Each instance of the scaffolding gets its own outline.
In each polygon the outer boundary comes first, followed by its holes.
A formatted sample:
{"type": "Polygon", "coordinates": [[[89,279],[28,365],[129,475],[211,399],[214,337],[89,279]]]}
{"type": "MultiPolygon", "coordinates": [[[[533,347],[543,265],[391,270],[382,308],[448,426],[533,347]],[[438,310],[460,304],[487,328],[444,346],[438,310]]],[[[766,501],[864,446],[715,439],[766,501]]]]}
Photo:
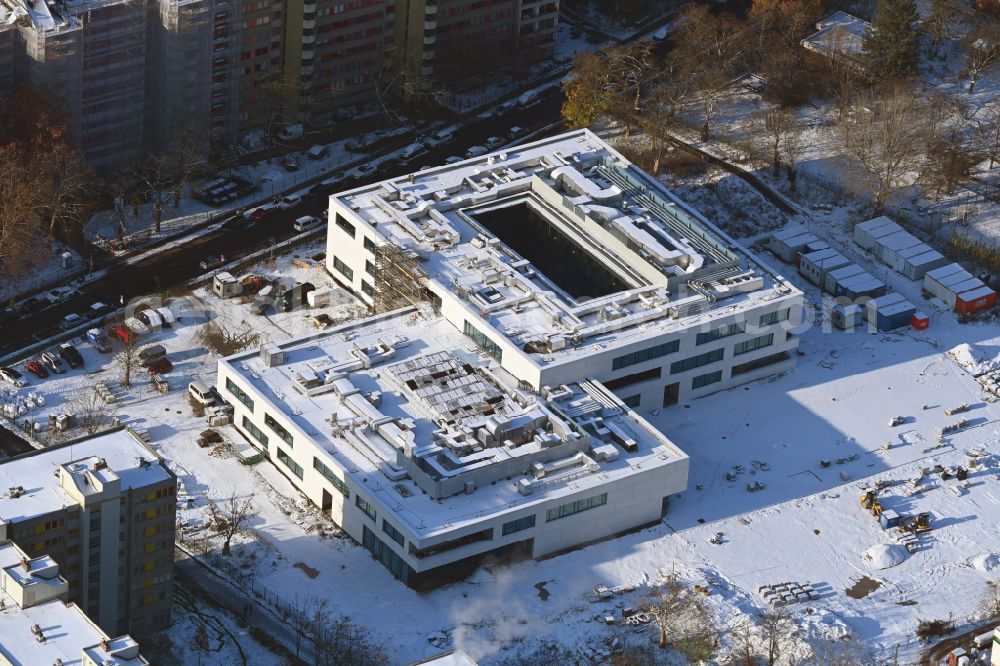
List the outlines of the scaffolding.
{"type": "Polygon", "coordinates": [[[375,266],[374,305],[376,313],[382,313],[409,306],[418,306],[422,302],[428,300],[428,293],[426,287],[426,273],[419,264],[419,259],[416,254],[390,243],[375,248],[375,266]]]}

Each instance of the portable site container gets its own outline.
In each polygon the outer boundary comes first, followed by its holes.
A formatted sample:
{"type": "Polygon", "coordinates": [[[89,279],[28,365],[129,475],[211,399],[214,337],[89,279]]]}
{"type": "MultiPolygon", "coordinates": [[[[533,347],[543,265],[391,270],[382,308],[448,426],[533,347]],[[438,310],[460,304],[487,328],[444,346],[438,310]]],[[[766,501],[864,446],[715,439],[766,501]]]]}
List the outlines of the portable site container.
{"type": "Polygon", "coordinates": [[[905,300],[881,307],[875,308],[876,320],[876,328],[881,332],[893,331],[911,324],[912,316],[916,310],[915,306],[911,302],[905,300]]]}
{"type": "Polygon", "coordinates": [[[238,295],[242,292],[242,283],[229,273],[224,271],[215,275],[213,279],[213,291],[219,298],[229,298],[238,295]]]}
{"type": "Polygon", "coordinates": [[[921,311],[916,311],[911,318],[911,325],[914,330],[928,330],[930,321],[928,315],[921,311]]]}
{"type": "Polygon", "coordinates": [[[876,298],[884,295],[886,290],[885,283],[865,272],[864,274],[850,277],[837,283],[834,293],[837,297],[843,296],[852,300],[856,300],[863,297],[876,298]]]}
{"type": "Polygon", "coordinates": [[[946,303],[949,307],[953,307],[955,292],[948,286],[975,279],[971,274],[966,271],[956,262],[928,272],[924,278],[923,288],[934,297],[946,303]]]}
{"type": "Polygon", "coordinates": [[[876,239],[902,230],[901,227],[886,216],[881,216],[858,224],[855,227],[853,236],[856,244],[865,249],[871,251],[874,247],[876,239]]]}
{"type": "Polygon", "coordinates": [[[864,319],[864,310],[859,304],[836,304],[830,309],[831,320],[832,324],[839,329],[844,330],[850,330],[862,324],[864,319]]]}
{"type": "Polygon", "coordinates": [[[866,303],[865,314],[866,321],[873,321],[876,310],[887,308],[892,305],[902,302],[906,300],[900,293],[893,292],[872,299],[866,303]]]}
{"type": "Polygon", "coordinates": [[[830,249],[830,245],[825,242],[817,239],[817,240],[808,242],[803,248],[798,251],[795,257],[794,264],[798,267],[801,262],[801,258],[807,254],[823,250],[830,249]]]}
{"type": "Polygon", "coordinates": [[[788,263],[792,263],[796,260],[796,255],[810,243],[817,242],[819,239],[813,234],[805,231],[801,228],[789,230],[787,229],[779,231],[772,235],[769,245],[769,249],[784,262],[788,263]]]}
{"type": "Polygon", "coordinates": [[[823,285],[824,291],[836,295],[836,286],[837,282],[857,275],[866,274],[863,268],[854,263],[841,267],[837,268],[828,272],[825,277],[823,285]]]}
{"type": "Polygon", "coordinates": [[[954,307],[955,311],[961,314],[972,314],[983,311],[996,305],[997,299],[997,293],[986,285],[980,287],[969,291],[962,292],[957,294],[954,307]]]}
{"type": "Polygon", "coordinates": [[[874,251],[875,255],[884,263],[898,272],[902,272],[904,260],[899,253],[905,249],[920,245],[922,244],[917,238],[905,231],[900,231],[876,240],[874,251]]]}
{"type": "Polygon", "coordinates": [[[884,510],[879,517],[879,523],[883,529],[890,529],[898,526],[901,522],[901,518],[898,513],[893,510],[884,510]]]}
{"type": "Polygon", "coordinates": [[[924,245],[928,250],[922,253],[906,258],[902,273],[911,280],[922,280],[928,271],[938,268],[946,264],[948,260],[940,253],[924,245]]]}
{"type": "Polygon", "coordinates": [[[832,248],[829,248],[803,255],[799,265],[799,273],[815,285],[823,286],[826,274],[830,271],[850,263],[848,259],[832,248]]]}

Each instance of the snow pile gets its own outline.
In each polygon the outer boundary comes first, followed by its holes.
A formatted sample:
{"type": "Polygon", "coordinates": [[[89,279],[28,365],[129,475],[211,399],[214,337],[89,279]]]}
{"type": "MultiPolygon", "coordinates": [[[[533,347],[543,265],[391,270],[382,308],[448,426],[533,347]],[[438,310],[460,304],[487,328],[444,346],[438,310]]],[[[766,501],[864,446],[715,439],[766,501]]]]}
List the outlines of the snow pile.
{"type": "Polygon", "coordinates": [[[905,547],[898,544],[878,544],[871,547],[862,554],[862,559],[870,564],[872,568],[881,570],[897,566],[907,559],[909,555],[905,547]]]}
{"type": "Polygon", "coordinates": [[[1000,554],[994,553],[982,553],[975,556],[970,560],[971,564],[976,570],[984,572],[989,572],[1000,567],[1000,554]]]}
{"type": "Polygon", "coordinates": [[[1000,354],[995,353],[967,343],[962,343],[951,349],[948,353],[958,364],[974,375],[980,375],[1000,368],[1000,354]]]}

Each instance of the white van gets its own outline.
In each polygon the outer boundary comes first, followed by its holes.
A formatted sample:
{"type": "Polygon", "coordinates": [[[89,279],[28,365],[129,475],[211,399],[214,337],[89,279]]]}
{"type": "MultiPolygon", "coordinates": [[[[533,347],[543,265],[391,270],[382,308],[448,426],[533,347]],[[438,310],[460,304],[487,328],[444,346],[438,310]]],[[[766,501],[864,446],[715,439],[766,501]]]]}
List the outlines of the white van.
{"type": "Polygon", "coordinates": [[[293,224],[294,231],[303,232],[314,228],[320,225],[321,221],[315,216],[306,215],[296,219],[293,224]]]}
{"type": "Polygon", "coordinates": [[[201,381],[194,381],[189,384],[188,389],[190,396],[201,405],[206,406],[212,405],[215,401],[214,395],[209,387],[201,381]]]}

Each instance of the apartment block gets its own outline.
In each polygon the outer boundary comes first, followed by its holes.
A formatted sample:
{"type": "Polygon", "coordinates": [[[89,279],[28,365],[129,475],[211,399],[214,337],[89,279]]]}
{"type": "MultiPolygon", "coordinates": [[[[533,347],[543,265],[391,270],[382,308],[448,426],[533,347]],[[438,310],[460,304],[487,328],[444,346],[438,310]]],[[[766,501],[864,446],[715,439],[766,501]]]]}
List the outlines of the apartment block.
{"type": "Polygon", "coordinates": [[[149,662],[140,655],[138,643],[128,634],[112,638],[84,614],[77,605],[66,601],[69,583],[61,574],[58,562],[47,555],[31,557],[7,539],[6,526],[0,522],[0,609],[0,666],[19,666],[25,664],[80,664],[84,666],[148,666],[149,662]]]}
{"type": "Polygon", "coordinates": [[[7,489],[0,499],[0,521],[5,526],[7,538],[31,557],[47,556],[60,563],[66,580],[68,597],[109,634],[129,633],[140,636],[170,625],[173,590],[173,555],[176,477],[141,439],[126,429],[34,452],[0,462],[0,488],[7,489]]]}
{"type": "Polygon", "coordinates": [[[439,87],[450,88],[465,78],[483,82],[501,68],[509,67],[515,74],[523,74],[527,68],[551,56],[558,16],[558,0],[413,0],[405,5],[405,11],[397,11],[396,47],[399,66],[407,75],[407,94],[432,91],[439,87]]]}

